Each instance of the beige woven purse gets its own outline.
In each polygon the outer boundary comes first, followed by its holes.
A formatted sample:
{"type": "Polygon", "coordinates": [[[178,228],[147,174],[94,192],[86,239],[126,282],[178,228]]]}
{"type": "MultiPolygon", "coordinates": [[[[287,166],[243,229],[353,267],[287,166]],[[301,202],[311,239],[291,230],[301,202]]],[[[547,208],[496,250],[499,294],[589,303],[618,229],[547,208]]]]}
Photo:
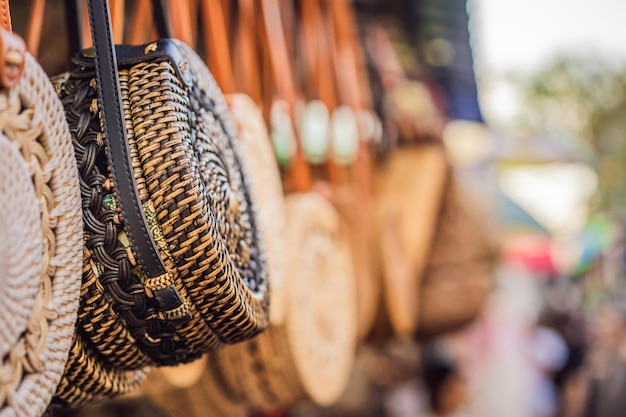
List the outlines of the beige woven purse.
{"type": "Polygon", "coordinates": [[[442,144],[438,143],[403,147],[396,150],[376,168],[376,215],[383,281],[383,307],[382,318],[387,319],[395,335],[406,337],[414,334],[419,322],[420,305],[423,299],[421,293],[421,280],[427,264],[446,181],[450,169],[442,144]]]}
{"type": "Polygon", "coordinates": [[[419,338],[429,338],[448,332],[466,325],[478,316],[487,299],[493,278],[493,264],[497,250],[486,222],[452,172],[447,175],[441,207],[437,217],[434,236],[421,282],[418,323],[416,333],[419,338]]]}
{"type": "Polygon", "coordinates": [[[291,195],[287,197],[287,215],[288,275],[284,325],[272,325],[264,333],[249,341],[225,348],[210,355],[211,365],[218,370],[218,376],[231,400],[254,407],[269,408],[286,407],[307,399],[322,405],[330,405],[342,394],[352,368],[356,346],[356,302],[355,285],[347,240],[336,211],[326,200],[314,193],[291,195]]]}
{"type": "MultiPolygon", "coordinates": [[[[3,87],[0,95],[0,240],[0,416],[39,416],[44,412],[62,375],[70,347],[78,305],[80,284],[82,223],[78,177],[70,135],[61,104],[47,76],[32,56],[17,53],[4,34],[2,38],[2,61],[0,68],[3,87]],[[24,68],[21,77],[14,77],[15,83],[6,83],[6,69],[11,66],[24,68]]],[[[7,2],[2,0],[3,24],[11,28],[7,2]]]]}

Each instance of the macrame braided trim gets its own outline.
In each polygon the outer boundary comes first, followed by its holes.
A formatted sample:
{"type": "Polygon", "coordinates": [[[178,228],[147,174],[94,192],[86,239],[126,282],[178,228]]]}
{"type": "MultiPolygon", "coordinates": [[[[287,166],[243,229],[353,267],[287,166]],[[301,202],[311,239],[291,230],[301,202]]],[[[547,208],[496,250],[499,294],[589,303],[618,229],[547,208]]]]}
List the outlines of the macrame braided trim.
{"type": "Polygon", "coordinates": [[[9,92],[3,91],[0,98],[0,129],[7,137],[16,142],[24,159],[28,164],[38,204],[43,242],[41,285],[26,331],[12,354],[14,359],[2,362],[2,375],[13,375],[16,379],[10,382],[7,391],[7,381],[3,381],[4,399],[0,411],[0,416],[38,416],[43,414],[51,399],[61,378],[70,347],[78,305],[81,269],[81,247],[82,223],[77,172],[71,140],[63,109],[47,76],[32,56],[27,55],[26,65],[20,83],[9,92]]]}

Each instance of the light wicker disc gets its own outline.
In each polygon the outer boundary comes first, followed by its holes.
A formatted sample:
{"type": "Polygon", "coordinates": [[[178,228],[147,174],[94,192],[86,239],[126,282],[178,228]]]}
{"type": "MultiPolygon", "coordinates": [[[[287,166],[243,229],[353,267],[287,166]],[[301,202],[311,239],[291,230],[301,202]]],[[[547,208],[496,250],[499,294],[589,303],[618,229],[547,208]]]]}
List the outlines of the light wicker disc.
{"type": "Polygon", "coordinates": [[[287,240],[290,248],[288,274],[292,279],[289,283],[289,293],[287,308],[286,330],[298,375],[309,398],[320,405],[329,405],[341,395],[348,381],[355,355],[357,326],[356,317],[356,290],[348,243],[337,212],[330,203],[317,194],[290,195],[287,199],[287,240]]]}
{"type": "Polygon", "coordinates": [[[252,196],[257,206],[258,227],[266,250],[266,262],[270,287],[270,323],[277,325],[284,321],[284,303],[286,278],[285,210],[282,184],[278,164],[274,155],[273,149],[261,111],[249,96],[242,94],[234,94],[226,97],[236,126],[239,134],[239,147],[241,151],[242,161],[247,168],[252,196]]]}
{"type": "Polygon", "coordinates": [[[377,169],[376,188],[376,207],[378,238],[380,248],[383,285],[384,314],[388,317],[393,331],[397,336],[406,337],[413,334],[418,325],[420,281],[426,266],[435,230],[437,216],[441,203],[449,168],[443,148],[440,144],[407,147],[398,149],[377,169]]]}
{"type": "MultiPolygon", "coordinates": [[[[31,317],[41,283],[41,271],[43,263],[43,238],[38,203],[28,167],[15,143],[0,133],[0,352],[3,368],[10,352],[18,343],[26,329],[31,317]]],[[[3,384],[0,387],[3,398],[11,388],[3,384]]]]}
{"type": "Polygon", "coordinates": [[[61,378],[71,345],[79,297],[81,267],[82,223],[78,176],[70,134],[62,106],[47,76],[33,57],[27,54],[25,69],[18,85],[9,91],[3,90],[0,94],[0,129],[6,137],[18,144],[23,158],[28,164],[37,197],[43,238],[43,267],[40,273],[40,284],[41,308],[33,311],[27,331],[23,336],[26,348],[19,353],[16,361],[3,363],[2,375],[12,375],[13,388],[6,402],[0,405],[0,416],[42,416],[61,378]],[[6,366],[11,367],[12,371],[7,373],[6,366]]]}
{"type": "Polygon", "coordinates": [[[255,408],[272,409],[291,406],[301,401],[309,400],[321,405],[329,405],[341,395],[349,377],[356,349],[356,301],[355,282],[347,239],[341,226],[339,215],[331,204],[316,193],[289,195],[286,200],[287,226],[286,232],[287,256],[287,281],[285,297],[285,322],[281,325],[272,325],[264,332],[252,340],[224,348],[211,354],[210,361],[215,365],[219,382],[232,400],[255,408]]]}

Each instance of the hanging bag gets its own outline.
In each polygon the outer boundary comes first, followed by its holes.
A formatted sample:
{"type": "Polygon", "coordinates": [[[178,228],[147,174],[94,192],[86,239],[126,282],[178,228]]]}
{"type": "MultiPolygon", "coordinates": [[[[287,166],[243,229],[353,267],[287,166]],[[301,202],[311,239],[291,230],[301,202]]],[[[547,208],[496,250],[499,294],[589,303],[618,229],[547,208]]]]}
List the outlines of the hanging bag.
{"type": "MultiPolygon", "coordinates": [[[[57,395],[58,403],[75,405],[125,392],[135,387],[142,378],[141,369],[151,364],[166,365],[191,361],[207,351],[254,336],[266,327],[268,320],[268,290],[264,256],[257,234],[256,214],[245,169],[239,155],[236,132],[219,88],[199,57],[186,44],[165,38],[142,46],[113,46],[107,0],[88,1],[94,49],[84,50],[73,57],[74,70],[55,79],[74,140],[81,179],[85,229],[83,293],[73,360],[69,362],[57,395]]],[[[152,1],[160,35],[169,33],[163,1],[152,1]]]]}
{"type": "MultiPolygon", "coordinates": [[[[290,406],[305,400],[329,406],[342,394],[351,371],[356,349],[356,304],[355,279],[350,260],[349,244],[340,217],[332,205],[317,193],[310,192],[294,193],[286,196],[286,222],[284,234],[274,238],[282,238],[286,249],[285,270],[286,281],[283,297],[271,300],[273,306],[280,302],[279,308],[284,311],[280,320],[273,321],[264,333],[251,340],[211,353],[209,357],[210,367],[216,375],[216,382],[232,402],[250,407],[275,409],[290,406]]],[[[259,37],[273,64],[269,69],[275,87],[285,99],[297,96],[287,52],[287,41],[281,24],[286,10],[278,7],[278,1],[269,0],[261,3],[260,13],[263,32],[259,37]]],[[[289,175],[302,175],[290,170],[289,175]]],[[[311,176],[308,172],[302,178],[311,176]]]]}
{"type": "Polygon", "coordinates": [[[0,416],[39,416],[43,414],[61,378],[71,344],[78,305],[80,284],[82,224],[78,175],[69,131],[62,107],[46,74],[33,57],[25,51],[24,41],[10,32],[11,20],[7,1],[0,1],[1,22],[0,43],[0,197],[0,416]]]}

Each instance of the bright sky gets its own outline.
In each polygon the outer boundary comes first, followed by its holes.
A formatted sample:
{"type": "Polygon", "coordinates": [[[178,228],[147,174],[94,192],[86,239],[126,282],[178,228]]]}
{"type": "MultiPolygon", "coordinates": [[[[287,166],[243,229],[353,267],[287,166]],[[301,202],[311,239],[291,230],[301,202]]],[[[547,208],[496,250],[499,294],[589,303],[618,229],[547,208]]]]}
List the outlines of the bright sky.
{"type": "MultiPolygon", "coordinates": [[[[514,92],[503,79],[503,74],[533,72],[563,53],[571,52],[606,57],[610,63],[626,63],[626,0],[469,0],[471,19],[470,27],[482,109],[488,123],[493,127],[502,126],[512,115],[521,110],[514,92]]],[[[500,184],[507,194],[555,232],[570,232],[581,226],[586,216],[586,201],[594,187],[593,174],[580,167],[564,168],[556,165],[536,168],[530,167],[503,173],[500,184]]]]}
{"type": "Polygon", "coordinates": [[[476,63],[479,70],[482,68],[499,71],[515,70],[540,65],[556,53],[563,50],[578,51],[597,51],[605,55],[612,55],[621,60],[626,61],[626,0],[469,0],[472,17],[472,32],[476,63]]]}
{"type": "Polygon", "coordinates": [[[579,53],[591,52],[608,58],[616,63],[626,62],[626,0],[468,0],[471,16],[470,26],[480,93],[480,99],[486,119],[495,126],[506,120],[517,111],[516,100],[511,90],[502,80],[501,75],[512,72],[526,72],[535,70],[563,52],[572,51],[579,53]]]}

